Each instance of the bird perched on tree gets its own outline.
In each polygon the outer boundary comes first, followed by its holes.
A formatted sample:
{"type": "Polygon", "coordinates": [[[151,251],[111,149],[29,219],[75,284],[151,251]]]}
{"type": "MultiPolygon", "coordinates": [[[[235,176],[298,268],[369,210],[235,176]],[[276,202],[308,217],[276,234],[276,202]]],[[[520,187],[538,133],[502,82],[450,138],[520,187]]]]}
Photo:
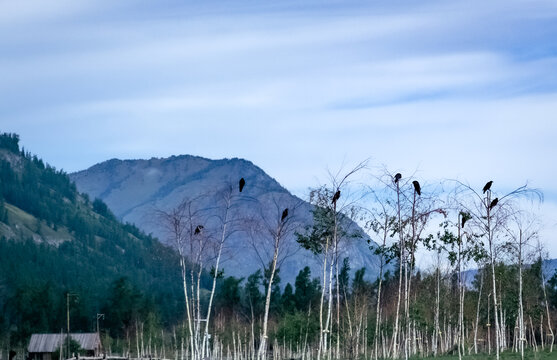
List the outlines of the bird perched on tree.
{"type": "Polygon", "coordinates": [[[461,222],[461,228],[464,228],[465,224],[471,217],[469,213],[461,212],[460,214],[462,219],[461,222]]]}
{"type": "Polygon", "coordinates": [[[490,210],[497,205],[498,201],[498,198],[496,198],[490,203],[489,208],[490,210]]]}
{"type": "Polygon", "coordinates": [[[400,173],[396,173],[398,174],[395,174],[394,181],[396,183],[398,183],[399,179],[400,180],[402,176],[400,173]]]}
{"type": "Polygon", "coordinates": [[[336,201],[340,198],[340,194],[341,194],[340,190],[337,190],[333,196],[332,201],[333,204],[337,202],[336,201]]]}
{"type": "Polygon", "coordinates": [[[204,227],[203,225],[199,225],[195,228],[194,233],[195,234],[197,234],[195,235],[199,234],[204,227]]]}
{"type": "Polygon", "coordinates": [[[285,208],[282,213],[281,220],[281,222],[285,220],[285,219],[288,215],[288,208],[285,208]]]}
{"type": "Polygon", "coordinates": [[[245,184],[246,183],[244,178],[241,178],[239,181],[239,192],[242,192],[243,188],[244,188],[245,184]]]}
{"type": "Polygon", "coordinates": [[[483,193],[484,193],[489,190],[490,190],[490,189],[492,185],[493,181],[488,181],[483,188],[483,193]]]}
{"type": "Polygon", "coordinates": [[[418,181],[415,180],[412,182],[416,193],[420,196],[421,196],[421,189],[420,185],[418,181]]]}

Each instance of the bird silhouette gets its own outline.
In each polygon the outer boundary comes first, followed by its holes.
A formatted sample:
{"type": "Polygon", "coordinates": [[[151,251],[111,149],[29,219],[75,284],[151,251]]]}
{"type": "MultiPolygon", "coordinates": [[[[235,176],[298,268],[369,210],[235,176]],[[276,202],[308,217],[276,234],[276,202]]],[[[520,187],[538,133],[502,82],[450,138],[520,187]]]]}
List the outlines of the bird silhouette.
{"type": "Polygon", "coordinates": [[[490,203],[489,208],[490,210],[497,205],[498,201],[498,198],[496,198],[490,203]]]}
{"type": "Polygon", "coordinates": [[[421,189],[420,185],[418,181],[415,180],[412,182],[416,193],[420,196],[421,196],[421,189]]]}
{"type": "Polygon", "coordinates": [[[244,188],[245,184],[246,183],[244,178],[241,178],[239,181],[239,192],[242,192],[243,188],[244,188]]]}
{"type": "Polygon", "coordinates": [[[195,228],[194,233],[195,234],[197,234],[195,235],[199,234],[204,227],[203,225],[199,225],[195,228]]]}
{"type": "Polygon", "coordinates": [[[468,213],[462,212],[460,213],[462,218],[461,223],[461,228],[463,228],[464,227],[466,222],[470,219],[470,215],[468,213]]]}
{"type": "Polygon", "coordinates": [[[281,220],[282,223],[288,215],[288,208],[285,208],[282,213],[281,220]]]}
{"type": "Polygon", "coordinates": [[[395,179],[394,182],[397,183],[398,183],[399,179],[400,180],[402,176],[400,173],[396,173],[394,179],[395,179]]]}
{"type": "Polygon", "coordinates": [[[488,181],[483,188],[483,193],[484,193],[489,190],[490,190],[490,189],[492,185],[493,181],[488,181]]]}
{"type": "Polygon", "coordinates": [[[335,194],[333,195],[332,202],[333,204],[337,202],[336,201],[340,198],[340,194],[341,194],[340,190],[337,190],[335,194]]]}

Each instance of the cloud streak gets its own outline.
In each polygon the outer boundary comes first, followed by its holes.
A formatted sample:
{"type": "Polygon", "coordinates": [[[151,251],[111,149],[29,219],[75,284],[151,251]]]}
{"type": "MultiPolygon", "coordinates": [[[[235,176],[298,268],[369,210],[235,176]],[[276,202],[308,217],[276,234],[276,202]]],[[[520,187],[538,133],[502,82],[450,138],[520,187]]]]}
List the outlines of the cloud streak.
{"type": "MultiPolygon", "coordinates": [[[[21,133],[24,145],[58,166],[73,172],[112,157],[135,158],[188,153],[215,158],[239,156],[253,161],[297,193],[316,182],[316,175],[349,159],[355,161],[371,156],[374,162],[417,173],[425,179],[459,178],[479,185],[491,176],[503,187],[511,189],[527,180],[551,194],[557,194],[556,170],[548,160],[557,156],[553,138],[557,132],[553,114],[557,113],[557,20],[557,4],[553,1],[496,1],[487,3],[479,1],[395,1],[387,3],[318,1],[266,3],[248,1],[220,2],[164,1],[153,3],[94,1],[0,3],[0,130],[21,133]]],[[[547,200],[557,203],[554,195],[547,200]]]]}

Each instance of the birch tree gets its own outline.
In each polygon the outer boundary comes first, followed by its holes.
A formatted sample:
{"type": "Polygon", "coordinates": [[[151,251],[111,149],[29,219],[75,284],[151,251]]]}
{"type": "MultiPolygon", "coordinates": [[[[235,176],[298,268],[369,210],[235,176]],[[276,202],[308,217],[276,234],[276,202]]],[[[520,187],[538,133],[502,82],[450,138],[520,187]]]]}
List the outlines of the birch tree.
{"type": "Polygon", "coordinates": [[[208,351],[209,326],[211,317],[214,296],[219,275],[219,270],[224,247],[227,239],[232,235],[237,232],[242,221],[241,215],[238,213],[237,204],[246,185],[246,180],[242,177],[237,185],[229,183],[216,194],[216,205],[214,218],[216,218],[216,237],[214,245],[215,261],[212,270],[213,278],[205,320],[205,327],[203,335],[201,356],[203,359],[208,351]]]}
{"type": "Polygon", "coordinates": [[[528,253],[536,253],[532,243],[538,236],[538,224],[529,214],[522,211],[517,211],[510,216],[510,221],[505,226],[509,241],[506,245],[515,259],[518,272],[518,316],[517,323],[519,331],[518,347],[521,354],[521,358],[524,359],[524,348],[526,340],[526,333],[524,316],[523,283],[524,261],[528,253]]]}
{"type": "Polygon", "coordinates": [[[157,215],[179,255],[185,300],[188,329],[190,337],[190,345],[193,359],[204,358],[208,355],[209,344],[208,343],[210,323],[216,286],[220,271],[222,255],[226,240],[237,231],[240,220],[235,205],[246,183],[242,177],[239,186],[234,186],[229,183],[215,193],[212,197],[205,195],[190,199],[186,198],[175,207],[167,211],[157,209],[157,215]],[[212,264],[212,284],[208,303],[206,308],[202,308],[203,304],[201,300],[201,279],[206,265],[212,264]],[[215,205],[207,207],[207,201],[215,205]]]}
{"type": "Polygon", "coordinates": [[[468,230],[467,222],[471,219],[471,215],[463,211],[459,211],[457,217],[457,222],[452,222],[447,220],[442,224],[443,228],[443,233],[438,237],[439,243],[432,246],[440,251],[446,251],[449,260],[457,279],[458,289],[458,318],[457,341],[457,348],[460,360],[465,352],[464,340],[465,336],[464,329],[464,315],[465,285],[463,279],[463,272],[466,265],[471,259],[477,263],[485,257],[485,253],[480,243],[478,243],[477,238],[473,233],[468,230]],[[453,232],[456,227],[456,236],[453,232]]]}
{"type": "Polygon", "coordinates": [[[328,352],[330,358],[330,335],[333,329],[333,277],[336,281],[336,336],[337,340],[335,352],[337,359],[340,355],[340,298],[339,275],[339,261],[342,248],[342,242],[351,237],[357,237],[362,235],[352,231],[352,226],[356,226],[354,219],[359,207],[356,201],[361,198],[353,194],[349,186],[351,178],[366,167],[366,161],[358,164],[349,171],[343,173],[341,168],[336,174],[329,173],[329,184],[311,190],[309,198],[310,202],[314,207],[312,210],[313,220],[312,226],[306,227],[306,234],[298,234],[298,243],[303,247],[322,257],[322,291],[320,303],[320,332],[318,354],[317,356],[320,360],[323,353],[328,352]],[[324,314],[324,300],[328,300],[326,314],[324,314]]]}
{"type": "Polygon", "coordinates": [[[248,224],[249,234],[252,240],[252,245],[255,251],[268,275],[265,293],[265,300],[261,338],[257,355],[258,359],[266,360],[267,356],[269,313],[273,286],[275,277],[278,269],[284,260],[295,253],[297,249],[294,247],[293,236],[296,227],[299,226],[297,214],[296,213],[301,204],[286,200],[287,197],[279,195],[271,197],[270,202],[264,203],[259,203],[259,216],[251,219],[248,224]]]}
{"type": "Polygon", "coordinates": [[[381,181],[392,195],[387,195],[388,203],[392,204],[394,217],[393,228],[393,234],[397,235],[398,241],[390,247],[391,256],[398,258],[398,287],[392,344],[392,358],[398,358],[403,350],[405,359],[416,353],[415,340],[412,335],[411,303],[412,280],[415,264],[415,256],[418,245],[432,235],[422,236],[423,232],[427,227],[432,216],[436,214],[445,214],[444,210],[436,206],[437,198],[434,192],[428,193],[424,192],[418,181],[411,177],[405,178],[399,173],[392,175],[386,171],[381,181]],[[403,306],[404,318],[401,320],[401,305],[403,306]]]}
{"type": "Polygon", "coordinates": [[[371,190],[373,207],[367,213],[369,217],[366,223],[366,229],[370,230],[375,234],[381,238],[381,244],[373,250],[375,254],[380,256],[379,272],[377,289],[374,340],[374,345],[373,353],[375,360],[379,359],[379,336],[381,325],[381,301],[383,277],[385,267],[392,259],[388,250],[387,240],[391,239],[395,231],[395,223],[397,219],[390,199],[385,196],[386,191],[379,192],[371,190]]]}
{"type": "Polygon", "coordinates": [[[156,210],[157,217],[161,222],[165,229],[171,242],[178,251],[180,264],[182,283],[184,294],[187,322],[190,341],[190,346],[193,360],[200,358],[199,328],[199,309],[200,301],[199,297],[200,293],[199,285],[202,269],[202,265],[201,258],[207,242],[205,237],[201,232],[201,224],[205,222],[203,211],[197,206],[201,201],[199,197],[195,199],[184,199],[175,207],[167,211],[161,210],[156,210]]]}
{"type": "Polygon", "coordinates": [[[481,235],[487,243],[484,246],[489,259],[489,265],[491,269],[491,295],[493,299],[496,359],[499,360],[502,347],[504,343],[504,333],[500,319],[501,316],[495,267],[498,261],[497,252],[501,237],[506,225],[517,208],[516,201],[521,198],[536,199],[542,200],[543,196],[538,190],[529,188],[527,184],[499,197],[492,189],[493,181],[488,181],[484,186],[481,192],[477,191],[470,186],[461,182],[457,181],[457,187],[456,192],[458,199],[459,205],[466,213],[470,214],[470,224],[475,227],[476,234],[481,235]]]}
{"type": "Polygon", "coordinates": [[[538,256],[538,260],[540,263],[540,270],[541,284],[543,292],[545,309],[546,309],[547,325],[549,331],[549,335],[551,339],[550,348],[550,352],[552,353],[553,346],[554,344],[555,338],[552,326],[547,293],[547,288],[546,290],[547,285],[545,276],[544,271],[544,259],[548,257],[543,255],[544,251],[542,245],[538,239],[537,243],[536,250],[538,256]]]}

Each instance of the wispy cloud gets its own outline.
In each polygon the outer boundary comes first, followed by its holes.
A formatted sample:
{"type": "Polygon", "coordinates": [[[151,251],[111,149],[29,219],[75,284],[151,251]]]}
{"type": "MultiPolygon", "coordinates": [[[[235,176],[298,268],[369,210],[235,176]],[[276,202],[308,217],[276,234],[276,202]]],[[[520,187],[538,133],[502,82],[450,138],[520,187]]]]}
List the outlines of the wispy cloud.
{"type": "Polygon", "coordinates": [[[557,170],[547,161],[557,156],[553,138],[557,132],[554,116],[557,112],[557,2],[553,1],[395,1],[380,3],[363,1],[201,2],[165,0],[156,2],[114,1],[64,1],[0,2],[0,129],[21,133],[25,145],[57,166],[76,171],[111,157],[132,158],[188,153],[212,157],[240,156],[252,160],[293,190],[314,184],[316,175],[349,159],[359,160],[371,156],[375,161],[409,172],[417,171],[426,179],[456,177],[480,184],[488,176],[508,189],[527,180],[555,195],[557,170]]]}

